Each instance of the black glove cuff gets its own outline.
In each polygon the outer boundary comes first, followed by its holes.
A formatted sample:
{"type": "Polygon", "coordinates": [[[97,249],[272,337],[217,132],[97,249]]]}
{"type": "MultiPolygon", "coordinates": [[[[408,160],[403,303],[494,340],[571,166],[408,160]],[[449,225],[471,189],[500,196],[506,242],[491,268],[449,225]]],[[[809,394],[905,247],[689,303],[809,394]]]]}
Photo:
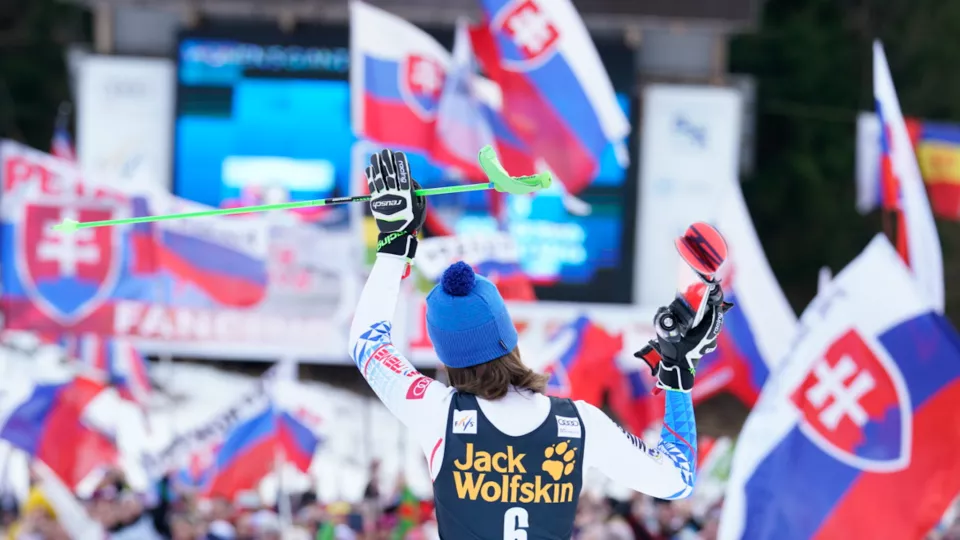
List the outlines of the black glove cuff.
{"type": "Polygon", "coordinates": [[[675,364],[662,363],[658,366],[657,375],[657,387],[684,392],[690,392],[693,387],[695,376],[691,370],[675,364]]]}
{"type": "Polygon", "coordinates": [[[638,358],[644,361],[651,370],[651,375],[655,377],[657,376],[658,367],[662,360],[663,360],[659,345],[656,341],[652,340],[639,351],[634,353],[634,357],[638,358]]]}
{"type": "Polygon", "coordinates": [[[377,252],[401,257],[405,257],[412,260],[416,254],[418,244],[418,240],[415,234],[411,234],[405,231],[400,231],[396,232],[379,234],[377,252]]]}

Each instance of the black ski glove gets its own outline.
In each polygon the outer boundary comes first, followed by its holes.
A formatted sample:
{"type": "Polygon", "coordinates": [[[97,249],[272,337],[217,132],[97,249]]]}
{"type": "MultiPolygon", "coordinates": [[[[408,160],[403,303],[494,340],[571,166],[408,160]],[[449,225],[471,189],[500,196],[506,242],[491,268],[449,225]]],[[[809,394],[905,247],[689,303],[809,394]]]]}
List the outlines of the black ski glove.
{"type": "Polygon", "coordinates": [[[426,215],[426,202],[425,197],[415,195],[414,191],[420,188],[419,184],[413,179],[407,158],[404,153],[385,149],[370,157],[370,165],[365,171],[371,196],[370,209],[380,231],[377,252],[413,260],[416,253],[418,232],[422,226],[426,215]]]}
{"type": "Polygon", "coordinates": [[[669,307],[661,307],[654,318],[654,325],[658,330],[658,336],[634,355],[646,362],[657,379],[657,388],[688,392],[692,390],[697,366],[701,358],[706,354],[716,349],[718,337],[723,326],[724,314],[733,307],[732,303],[724,302],[722,289],[718,285],[711,291],[705,315],[696,327],[691,328],[695,314],[688,304],[679,298],[674,300],[669,307]],[[676,329],[672,332],[664,330],[676,329]]]}

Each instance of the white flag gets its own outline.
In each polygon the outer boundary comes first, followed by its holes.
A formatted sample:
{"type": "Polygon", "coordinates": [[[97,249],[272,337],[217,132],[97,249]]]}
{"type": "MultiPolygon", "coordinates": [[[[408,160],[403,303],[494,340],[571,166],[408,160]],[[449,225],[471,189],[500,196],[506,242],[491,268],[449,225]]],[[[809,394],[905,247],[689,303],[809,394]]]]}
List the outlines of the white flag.
{"type": "Polygon", "coordinates": [[[878,115],[882,126],[880,133],[882,160],[889,162],[881,166],[881,174],[890,173],[895,179],[900,191],[900,204],[905,220],[904,229],[897,233],[906,235],[907,247],[907,264],[911,269],[922,295],[939,314],[944,312],[945,299],[942,252],[937,230],[912,143],[909,137],[882,45],[878,40],[873,43],[874,64],[873,68],[874,92],[878,115]]]}

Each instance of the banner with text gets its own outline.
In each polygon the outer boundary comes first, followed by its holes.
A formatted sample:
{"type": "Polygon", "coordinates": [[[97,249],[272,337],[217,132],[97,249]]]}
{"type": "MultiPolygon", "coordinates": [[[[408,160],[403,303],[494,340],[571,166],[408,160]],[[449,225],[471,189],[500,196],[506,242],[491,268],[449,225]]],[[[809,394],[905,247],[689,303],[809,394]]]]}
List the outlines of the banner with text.
{"type": "Polygon", "coordinates": [[[165,194],[131,197],[104,188],[92,189],[82,183],[76,166],[14,142],[0,141],[2,248],[2,306],[7,328],[53,333],[91,333],[132,338],[143,352],[237,359],[267,359],[290,357],[306,361],[347,362],[347,329],[360,285],[359,256],[350,256],[355,233],[347,227],[325,229],[296,223],[290,216],[275,214],[241,217],[213,217],[81,230],[72,234],[55,233],[50,227],[66,218],[85,221],[199,210],[205,207],[165,194]]]}
{"type": "Polygon", "coordinates": [[[645,90],[641,151],[638,228],[636,238],[636,267],[638,272],[634,300],[641,305],[660,305],[670,301],[677,282],[677,271],[680,261],[673,242],[691,223],[698,221],[712,221],[718,213],[718,199],[738,180],[742,109],[742,100],[738,91],[726,88],[670,85],[651,85],[645,90]]]}

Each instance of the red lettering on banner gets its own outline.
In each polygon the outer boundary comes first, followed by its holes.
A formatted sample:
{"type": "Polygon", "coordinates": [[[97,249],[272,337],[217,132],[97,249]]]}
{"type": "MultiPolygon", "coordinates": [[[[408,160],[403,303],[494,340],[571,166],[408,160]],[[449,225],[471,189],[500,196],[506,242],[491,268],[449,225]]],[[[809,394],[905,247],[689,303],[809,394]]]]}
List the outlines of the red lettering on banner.
{"type": "Polygon", "coordinates": [[[434,381],[430,378],[425,376],[421,376],[412,383],[408,390],[406,397],[407,400],[419,400],[423,398],[429,385],[434,381]]]}
{"type": "Polygon", "coordinates": [[[84,184],[78,168],[70,163],[59,162],[48,156],[38,156],[42,159],[33,159],[26,155],[20,155],[10,147],[5,147],[10,153],[3,158],[3,190],[5,194],[16,193],[27,193],[51,196],[71,195],[80,197],[109,198],[122,201],[126,198],[118,191],[100,186],[89,186],[84,184]],[[40,161],[47,161],[52,166],[48,166],[40,161]]]}
{"type": "Polygon", "coordinates": [[[293,344],[298,343],[319,343],[329,339],[335,340],[334,332],[341,330],[333,321],[317,318],[287,317],[249,311],[229,310],[200,310],[121,301],[116,303],[113,332],[117,335],[174,341],[247,342],[293,344]]]}
{"type": "Polygon", "coordinates": [[[11,192],[19,183],[27,181],[32,175],[32,166],[22,158],[16,157],[4,159],[4,169],[3,173],[4,183],[4,192],[11,192]]]}
{"type": "Polygon", "coordinates": [[[88,316],[70,325],[65,325],[58,321],[54,320],[41,310],[29,299],[17,299],[5,298],[0,304],[5,317],[5,328],[48,333],[58,335],[64,333],[87,333],[110,334],[113,325],[114,313],[114,306],[110,303],[101,305],[93,310],[88,316]]]}

